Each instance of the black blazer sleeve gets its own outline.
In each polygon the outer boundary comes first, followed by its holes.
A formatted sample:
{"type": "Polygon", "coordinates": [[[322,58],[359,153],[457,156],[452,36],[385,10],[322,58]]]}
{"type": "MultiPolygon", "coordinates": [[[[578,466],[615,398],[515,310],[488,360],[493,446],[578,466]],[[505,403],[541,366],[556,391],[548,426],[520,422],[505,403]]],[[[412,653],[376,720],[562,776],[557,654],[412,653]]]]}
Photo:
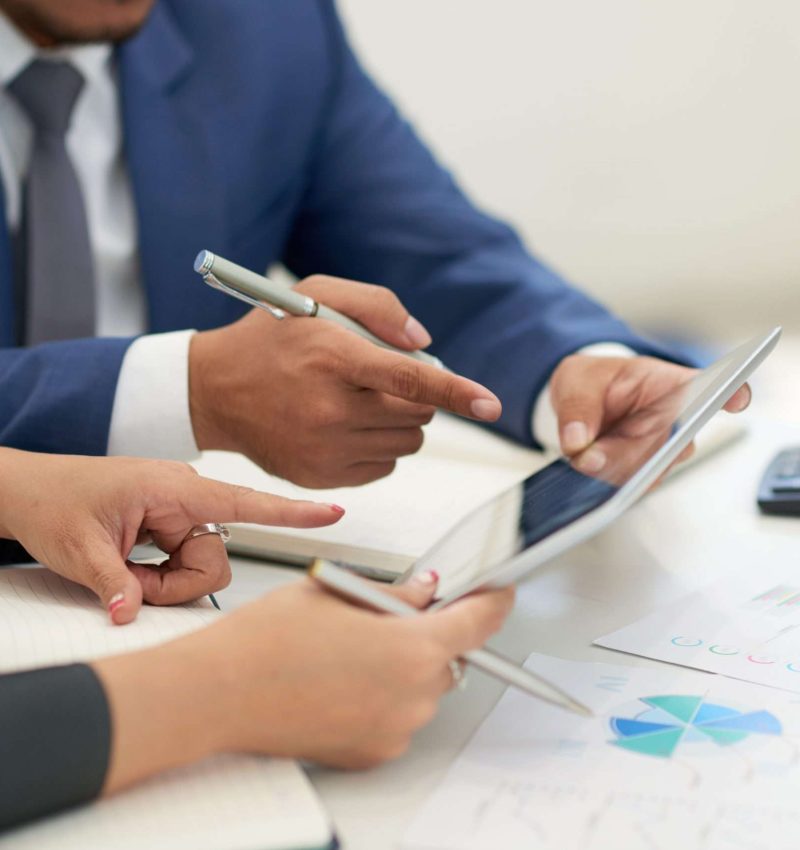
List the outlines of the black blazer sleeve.
{"type": "Polygon", "coordinates": [[[109,761],[111,728],[109,707],[101,684],[91,667],[83,664],[73,664],[0,676],[0,831],[27,820],[92,799],[100,793],[109,761]]]}
{"type": "Polygon", "coordinates": [[[5,539],[0,539],[0,567],[4,567],[17,564],[29,563],[33,560],[26,550],[16,541],[5,539]]]}

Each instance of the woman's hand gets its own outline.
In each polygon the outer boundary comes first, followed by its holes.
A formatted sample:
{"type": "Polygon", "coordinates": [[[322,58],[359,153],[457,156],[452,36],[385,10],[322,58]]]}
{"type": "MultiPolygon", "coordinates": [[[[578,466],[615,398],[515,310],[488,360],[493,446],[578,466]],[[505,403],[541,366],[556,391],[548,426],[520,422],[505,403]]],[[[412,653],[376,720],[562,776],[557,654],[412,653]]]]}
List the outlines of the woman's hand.
{"type": "MultiPolygon", "coordinates": [[[[275,591],[201,631],[147,652],[94,662],[109,697],[114,733],[110,768],[105,787],[107,793],[154,772],[221,751],[251,752],[305,759],[343,768],[363,768],[398,756],[406,750],[414,732],[434,717],[441,696],[454,685],[448,662],[481,645],[501,626],[513,604],[512,590],[478,593],[437,611],[406,618],[370,612],[339,599],[306,579],[275,591]]],[[[436,582],[429,574],[391,591],[422,608],[431,600],[436,582]]]]}
{"type": "Polygon", "coordinates": [[[331,505],[291,500],[199,477],[191,467],[182,463],[124,458],[95,458],[36,454],[0,449],[0,478],[4,483],[0,496],[0,535],[17,539],[35,559],[61,575],[87,586],[98,594],[115,624],[128,623],[136,617],[143,600],[151,604],[166,605],[187,601],[224,588],[230,581],[230,566],[221,539],[215,534],[184,540],[193,526],[213,522],[249,522],[278,526],[312,527],[333,524],[343,515],[342,509],[331,505]],[[135,565],[126,559],[134,545],[151,541],[170,556],[159,566],[135,565]]]}

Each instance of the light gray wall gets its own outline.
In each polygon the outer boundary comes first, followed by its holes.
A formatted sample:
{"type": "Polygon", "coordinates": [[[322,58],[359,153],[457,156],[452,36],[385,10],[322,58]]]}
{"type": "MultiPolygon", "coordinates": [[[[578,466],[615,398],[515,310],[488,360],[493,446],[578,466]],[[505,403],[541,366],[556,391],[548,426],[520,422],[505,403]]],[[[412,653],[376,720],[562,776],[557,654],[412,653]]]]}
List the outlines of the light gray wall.
{"type": "Polygon", "coordinates": [[[533,248],[563,271],[632,319],[651,324],[681,324],[709,336],[726,337],[761,320],[800,326],[800,4],[797,0],[391,0],[340,0],[340,8],[360,55],[470,192],[489,208],[514,221],[533,248]]]}

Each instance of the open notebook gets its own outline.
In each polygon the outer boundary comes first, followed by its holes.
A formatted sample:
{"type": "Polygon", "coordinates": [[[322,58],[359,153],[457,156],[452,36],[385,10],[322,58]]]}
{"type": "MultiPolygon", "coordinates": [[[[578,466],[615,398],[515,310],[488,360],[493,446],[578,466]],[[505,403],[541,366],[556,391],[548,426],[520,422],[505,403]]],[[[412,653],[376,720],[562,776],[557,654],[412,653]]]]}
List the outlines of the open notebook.
{"type": "Polygon", "coordinates": [[[341,504],[347,513],[337,525],[318,529],[265,528],[246,524],[232,526],[231,551],[283,561],[310,562],[314,557],[342,560],[377,578],[393,578],[403,573],[470,511],[524,478],[545,463],[543,455],[502,438],[464,420],[439,413],[426,429],[425,445],[418,454],[400,460],[391,476],[360,487],[325,490],[308,490],[267,474],[238,453],[206,452],[194,466],[202,475],[286,496],[341,504]]]}
{"type": "MultiPolygon", "coordinates": [[[[117,795],[0,835],[0,850],[137,850],[162,847],[174,850],[309,850],[336,846],[328,818],[300,767],[291,761],[232,754],[170,772],[117,795]]],[[[169,608],[144,607],[135,623],[120,628],[110,625],[94,594],[41,568],[26,569],[0,569],[0,673],[43,665],[90,659],[151,646],[201,627],[220,615],[208,600],[169,608]]]]}
{"type": "MultiPolygon", "coordinates": [[[[233,525],[230,551],[278,561],[302,564],[319,557],[346,562],[372,577],[392,580],[405,572],[470,512],[521,481],[554,458],[495,435],[467,421],[439,413],[426,429],[425,445],[417,455],[401,459],[391,476],[360,487],[323,490],[307,490],[268,474],[238,453],[206,452],[194,465],[202,475],[293,498],[310,499],[343,505],[347,513],[337,525],[317,529],[267,528],[249,524],[233,525]]],[[[697,450],[690,465],[718,450],[744,434],[744,426],[733,418],[717,416],[697,437],[697,450]]]]}

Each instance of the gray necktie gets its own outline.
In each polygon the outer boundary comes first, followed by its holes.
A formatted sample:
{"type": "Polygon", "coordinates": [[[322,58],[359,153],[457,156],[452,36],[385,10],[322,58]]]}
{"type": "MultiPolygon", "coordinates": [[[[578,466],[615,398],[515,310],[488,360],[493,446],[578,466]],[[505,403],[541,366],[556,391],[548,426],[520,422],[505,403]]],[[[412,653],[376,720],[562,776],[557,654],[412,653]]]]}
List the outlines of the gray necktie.
{"type": "Polygon", "coordinates": [[[93,336],[95,327],[94,272],[87,220],[80,185],[65,145],[65,139],[74,106],[84,82],[81,73],[69,63],[35,60],[8,85],[8,90],[27,113],[34,127],[34,145],[24,197],[23,215],[20,229],[21,249],[17,253],[19,275],[24,284],[25,320],[25,341],[30,344],[62,339],[93,336]]]}

